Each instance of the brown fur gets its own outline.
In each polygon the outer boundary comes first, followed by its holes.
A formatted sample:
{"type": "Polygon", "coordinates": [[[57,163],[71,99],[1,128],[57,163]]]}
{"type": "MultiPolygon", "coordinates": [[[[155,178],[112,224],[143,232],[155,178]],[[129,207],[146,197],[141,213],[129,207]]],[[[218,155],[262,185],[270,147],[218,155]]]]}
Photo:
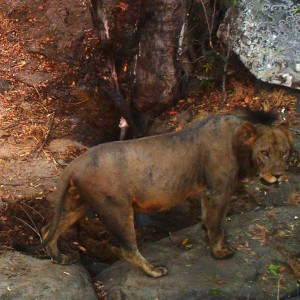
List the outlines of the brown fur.
{"type": "Polygon", "coordinates": [[[142,269],[150,276],[155,277],[165,275],[168,270],[164,267],[154,267],[140,253],[137,247],[134,226],[134,210],[145,212],[165,210],[187,198],[190,194],[207,187],[211,196],[202,200],[203,222],[208,230],[209,243],[213,256],[220,259],[230,257],[233,253],[224,242],[224,221],[232,193],[241,176],[256,174],[267,174],[275,180],[284,173],[291,143],[287,125],[266,125],[249,121],[243,115],[215,115],[184,131],[128,141],[102,144],[91,149],[73,161],[65,170],[55,194],[58,203],[53,220],[42,229],[43,245],[55,262],[62,263],[69,263],[68,259],[60,253],[57,247],[57,240],[64,231],[86,213],[89,208],[93,208],[108,228],[114,233],[121,243],[121,247],[114,250],[129,262],[142,269]]]}

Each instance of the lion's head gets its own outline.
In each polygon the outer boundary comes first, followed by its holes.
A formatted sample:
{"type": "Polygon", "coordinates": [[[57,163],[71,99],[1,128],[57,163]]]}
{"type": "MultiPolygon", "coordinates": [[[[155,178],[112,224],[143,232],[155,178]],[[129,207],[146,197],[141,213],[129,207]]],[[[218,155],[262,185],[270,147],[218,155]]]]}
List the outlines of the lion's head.
{"type": "Polygon", "coordinates": [[[263,179],[268,183],[274,183],[283,179],[288,166],[288,160],[291,149],[291,139],[288,128],[288,123],[276,125],[252,124],[246,121],[238,128],[238,139],[243,141],[243,147],[239,149],[246,152],[240,155],[245,161],[246,157],[251,161],[251,165],[260,176],[263,179]]]}

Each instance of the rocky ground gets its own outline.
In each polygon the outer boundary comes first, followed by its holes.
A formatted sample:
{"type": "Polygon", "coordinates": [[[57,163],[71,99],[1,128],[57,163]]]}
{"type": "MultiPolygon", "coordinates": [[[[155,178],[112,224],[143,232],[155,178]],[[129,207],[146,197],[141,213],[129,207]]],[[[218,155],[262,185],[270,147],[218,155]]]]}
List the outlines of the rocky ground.
{"type": "Polygon", "coordinates": [[[236,255],[232,258],[227,260],[216,260],[211,257],[206,241],[204,232],[199,224],[172,234],[168,237],[144,249],[143,254],[154,264],[167,266],[169,271],[168,275],[159,279],[147,278],[138,270],[134,269],[124,262],[119,262],[100,273],[97,278],[103,282],[110,295],[109,299],[229,299],[287,299],[297,288],[297,274],[299,277],[299,262],[294,256],[299,253],[299,238],[300,228],[299,223],[300,211],[299,207],[291,206],[282,206],[282,207],[262,209],[242,214],[232,216],[226,225],[228,233],[227,237],[231,245],[237,249],[236,255]]]}

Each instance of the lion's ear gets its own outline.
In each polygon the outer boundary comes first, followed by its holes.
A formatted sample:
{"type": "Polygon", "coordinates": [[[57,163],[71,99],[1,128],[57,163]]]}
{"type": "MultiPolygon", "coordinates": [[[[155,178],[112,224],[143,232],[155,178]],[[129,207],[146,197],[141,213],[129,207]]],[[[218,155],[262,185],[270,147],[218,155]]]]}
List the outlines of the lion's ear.
{"type": "Polygon", "coordinates": [[[250,146],[255,140],[257,136],[257,132],[255,127],[248,122],[246,121],[247,122],[243,122],[238,128],[235,137],[237,139],[236,141],[242,144],[245,144],[250,146]]]}
{"type": "Polygon", "coordinates": [[[290,122],[288,121],[284,121],[277,125],[277,129],[278,128],[286,132],[289,132],[290,122]]]}
{"type": "Polygon", "coordinates": [[[290,147],[292,144],[292,138],[291,133],[289,129],[290,125],[290,122],[286,120],[287,121],[282,122],[276,126],[278,128],[283,131],[286,135],[289,141],[290,147]]]}

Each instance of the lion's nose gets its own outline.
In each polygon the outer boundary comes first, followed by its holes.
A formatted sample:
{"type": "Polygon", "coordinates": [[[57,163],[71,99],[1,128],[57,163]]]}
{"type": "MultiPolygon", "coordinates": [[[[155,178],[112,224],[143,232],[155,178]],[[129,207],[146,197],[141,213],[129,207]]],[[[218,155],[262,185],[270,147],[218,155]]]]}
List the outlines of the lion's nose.
{"type": "Polygon", "coordinates": [[[274,177],[278,178],[285,174],[285,173],[287,166],[286,166],[282,164],[280,164],[273,168],[271,172],[274,177]]]}

